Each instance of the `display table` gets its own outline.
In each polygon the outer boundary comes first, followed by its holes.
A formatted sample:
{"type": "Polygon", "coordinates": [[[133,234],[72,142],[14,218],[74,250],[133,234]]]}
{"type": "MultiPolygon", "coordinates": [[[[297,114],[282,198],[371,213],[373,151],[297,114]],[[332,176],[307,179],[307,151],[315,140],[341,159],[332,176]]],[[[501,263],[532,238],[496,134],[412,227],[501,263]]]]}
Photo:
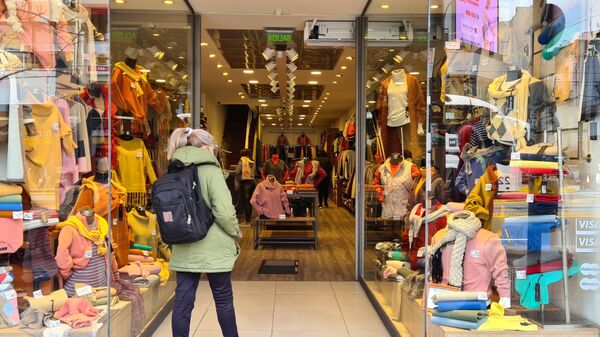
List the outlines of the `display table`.
{"type": "Polygon", "coordinates": [[[254,248],[257,249],[260,245],[269,244],[312,244],[317,250],[318,242],[318,221],[316,217],[288,217],[284,219],[256,219],[254,226],[254,248]]]}

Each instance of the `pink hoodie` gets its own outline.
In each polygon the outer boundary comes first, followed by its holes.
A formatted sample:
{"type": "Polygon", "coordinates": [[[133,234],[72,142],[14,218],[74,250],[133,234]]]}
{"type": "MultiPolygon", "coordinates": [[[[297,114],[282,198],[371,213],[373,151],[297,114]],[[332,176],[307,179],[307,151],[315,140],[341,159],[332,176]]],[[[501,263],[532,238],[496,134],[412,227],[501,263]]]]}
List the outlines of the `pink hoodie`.
{"type": "MultiPolygon", "coordinates": [[[[467,242],[466,246],[464,262],[464,280],[463,285],[464,291],[487,291],[489,297],[492,295],[492,279],[501,298],[502,297],[510,297],[511,293],[511,281],[509,277],[506,251],[497,235],[485,229],[480,229],[477,233],[475,237],[467,242]]],[[[451,257],[454,244],[449,244],[442,248],[443,284],[448,284],[451,257]]],[[[449,228],[444,228],[435,234],[432,240],[432,245],[439,241],[447,232],[449,228]]]]}
{"type": "Polygon", "coordinates": [[[269,218],[276,219],[282,214],[290,214],[289,204],[287,196],[280,183],[276,181],[272,182],[271,183],[268,178],[262,182],[259,183],[255,190],[250,202],[259,215],[264,215],[269,218]]]}

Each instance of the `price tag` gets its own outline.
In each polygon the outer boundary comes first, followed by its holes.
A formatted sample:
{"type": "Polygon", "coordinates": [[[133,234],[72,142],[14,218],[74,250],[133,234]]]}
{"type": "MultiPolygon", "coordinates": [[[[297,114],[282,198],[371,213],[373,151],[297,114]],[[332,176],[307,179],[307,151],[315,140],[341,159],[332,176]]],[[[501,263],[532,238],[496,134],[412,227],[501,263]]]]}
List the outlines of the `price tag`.
{"type": "Polygon", "coordinates": [[[283,219],[281,220],[286,219],[286,214],[280,214],[279,217],[279,219],[283,219]]]}
{"type": "Polygon", "coordinates": [[[511,160],[521,160],[521,154],[518,152],[512,152],[511,155],[511,160]]]}
{"type": "Polygon", "coordinates": [[[526,271],[524,270],[517,270],[516,273],[516,278],[521,280],[522,279],[526,279],[526,271]]]}
{"type": "Polygon", "coordinates": [[[293,194],[293,190],[288,190],[285,192],[289,195],[292,195],[293,194]]]}
{"type": "Polygon", "coordinates": [[[480,251],[478,250],[472,249],[470,253],[470,256],[474,258],[480,258],[480,251]]]}
{"type": "Polygon", "coordinates": [[[13,219],[23,219],[24,215],[23,211],[14,211],[13,214],[13,219]]]}
{"type": "Polygon", "coordinates": [[[424,256],[425,252],[425,247],[421,247],[418,249],[417,256],[419,258],[420,258],[424,256]]]}
{"type": "Polygon", "coordinates": [[[475,72],[477,71],[478,67],[477,65],[473,65],[472,67],[472,71],[475,72]]]}
{"type": "Polygon", "coordinates": [[[156,229],[152,229],[151,231],[151,235],[154,236],[158,235],[157,234],[157,233],[156,229]]]}
{"type": "Polygon", "coordinates": [[[58,123],[53,123],[51,127],[52,131],[59,131],[60,127],[58,123]]]}
{"type": "Polygon", "coordinates": [[[33,220],[34,216],[33,213],[29,212],[24,212],[23,216],[24,220],[33,220]]]}
{"type": "Polygon", "coordinates": [[[137,152],[136,155],[137,158],[143,158],[143,153],[141,152],[137,152]]]}
{"type": "Polygon", "coordinates": [[[397,221],[401,220],[401,216],[396,214],[394,214],[393,219],[393,220],[397,221]]]}
{"type": "Polygon", "coordinates": [[[491,183],[487,183],[485,186],[485,190],[487,191],[491,191],[492,189],[492,185],[491,183]]]}
{"type": "Polygon", "coordinates": [[[498,175],[498,192],[506,192],[510,191],[514,192],[519,191],[520,187],[520,182],[521,180],[519,174],[511,170],[509,166],[502,165],[497,163],[498,175]]]}
{"type": "Polygon", "coordinates": [[[490,65],[489,64],[489,59],[485,58],[481,61],[481,65],[484,66],[490,65]]]}
{"type": "Polygon", "coordinates": [[[113,219],[113,225],[117,225],[118,223],[118,219],[114,218],[116,219],[113,219]]]}
{"type": "Polygon", "coordinates": [[[533,203],[534,201],[534,194],[528,194],[527,197],[527,203],[533,203]]]}
{"type": "Polygon", "coordinates": [[[42,291],[41,290],[37,290],[33,292],[33,296],[35,300],[36,299],[43,297],[42,291]]]}
{"type": "Polygon", "coordinates": [[[4,294],[7,300],[11,300],[17,298],[17,292],[13,289],[12,289],[4,294]]]}
{"type": "Polygon", "coordinates": [[[146,257],[150,256],[149,255],[148,251],[143,251],[143,255],[146,257]]]}
{"type": "Polygon", "coordinates": [[[59,320],[51,319],[50,319],[46,321],[48,327],[51,328],[56,328],[60,327],[61,324],[59,320]]]}
{"type": "Polygon", "coordinates": [[[446,112],[445,114],[445,118],[448,120],[452,120],[455,119],[455,114],[452,112],[446,112]]]}
{"type": "Polygon", "coordinates": [[[92,294],[92,290],[91,286],[87,285],[88,286],[81,287],[76,289],[76,293],[78,297],[86,296],[87,295],[92,294]]]}
{"type": "Polygon", "coordinates": [[[460,50],[460,42],[458,41],[447,41],[446,40],[445,45],[446,50],[460,50]]]}
{"type": "Polygon", "coordinates": [[[131,82],[133,83],[130,83],[130,87],[134,89],[136,88],[136,86],[135,82],[131,82]]]}
{"type": "Polygon", "coordinates": [[[93,255],[91,250],[88,250],[84,252],[84,257],[87,258],[92,258],[93,255]]]}
{"type": "Polygon", "coordinates": [[[487,295],[485,292],[481,292],[479,293],[478,294],[478,300],[485,301],[489,300],[487,295]]]}

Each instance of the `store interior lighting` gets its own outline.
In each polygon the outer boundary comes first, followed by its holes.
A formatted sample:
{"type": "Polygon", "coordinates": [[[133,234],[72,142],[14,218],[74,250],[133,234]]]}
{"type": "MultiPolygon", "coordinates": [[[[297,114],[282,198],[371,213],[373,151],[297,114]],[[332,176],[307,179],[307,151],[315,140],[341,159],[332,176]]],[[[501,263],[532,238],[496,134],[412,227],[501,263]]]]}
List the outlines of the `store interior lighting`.
{"type": "Polygon", "coordinates": [[[270,83],[270,87],[271,85],[272,87],[278,85],[279,82],[274,80],[273,79],[270,83]]]}
{"type": "Polygon", "coordinates": [[[161,50],[160,50],[156,45],[149,48],[148,49],[152,56],[158,59],[162,59],[164,57],[165,53],[165,52],[161,50]]]}
{"type": "Polygon", "coordinates": [[[290,80],[288,81],[287,82],[288,86],[291,87],[295,86],[296,84],[294,80],[290,80]]]}
{"type": "Polygon", "coordinates": [[[292,72],[293,72],[299,68],[293,63],[289,63],[287,66],[287,67],[291,73],[292,72]]]}
{"type": "Polygon", "coordinates": [[[277,78],[278,74],[276,72],[272,72],[267,75],[268,77],[271,81],[275,81],[277,78]]]}
{"type": "Polygon", "coordinates": [[[291,62],[295,62],[299,57],[299,55],[296,50],[292,48],[293,49],[288,49],[286,52],[286,54],[288,58],[291,62]]]}
{"type": "Polygon", "coordinates": [[[274,70],[277,66],[276,62],[274,61],[270,61],[272,62],[267,63],[265,66],[266,69],[270,72],[274,70]]]}
{"type": "Polygon", "coordinates": [[[275,93],[278,91],[279,91],[279,86],[273,86],[271,89],[272,92],[275,93]]]}
{"type": "Polygon", "coordinates": [[[287,76],[289,79],[290,80],[295,80],[297,76],[293,73],[288,73],[287,76]]]}
{"type": "Polygon", "coordinates": [[[276,54],[276,50],[269,47],[268,47],[263,51],[262,56],[266,59],[264,60],[269,60],[275,56],[276,54]]]}

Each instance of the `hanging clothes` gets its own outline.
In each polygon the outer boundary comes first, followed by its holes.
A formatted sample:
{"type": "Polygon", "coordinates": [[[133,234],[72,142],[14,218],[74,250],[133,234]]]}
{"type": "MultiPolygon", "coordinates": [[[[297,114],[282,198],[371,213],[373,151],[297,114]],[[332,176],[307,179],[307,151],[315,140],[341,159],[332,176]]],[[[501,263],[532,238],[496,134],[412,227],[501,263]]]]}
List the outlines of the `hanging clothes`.
{"type": "Polygon", "coordinates": [[[310,138],[307,136],[303,134],[299,136],[298,135],[297,141],[297,145],[305,146],[306,145],[311,145],[310,138]]]}
{"type": "Polygon", "coordinates": [[[312,184],[315,186],[317,186],[326,178],[327,174],[320,166],[319,161],[307,161],[299,160],[294,168],[290,173],[290,177],[294,177],[295,184],[312,184]]]}
{"type": "Polygon", "coordinates": [[[151,159],[143,140],[139,138],[134,138],[130,140],[119,139],[119,145],[117,148],[117,167],[116,171],[118,180],[123,183],[124,188],[127,190],[127,193],[147,193],[146,187],[147,183],[153,184],[157,179],[156,175],[153,168],[151,159]]]}
{"type": "Polygon", "coordinates": [[[25,176],[24,169],[24,158],[21,138],[22,140],[23,120],[20,116],[19,103],[19,82],[13,73],[19,70],[23,67],[18,57],[10,53],[4,51],[0,51],[0,78],[6,76],[6,78],[0,80],[0,181],[23,181],[25,176]]]}
{"type": "Polygon", "coordinates": [[[372,186],[377,190],[379,200],[382,201],[382,217],[388,219],[403,220],[408,211],[408,205],[409,195],[413,181],[411,174],[412,167],[412,163],[406,160],[401,161],[395,169],[392,168],[391,160],[387,159],[385,163],[378,169],[372,186]]]}
{"type": "Polygon", "coordinates": [[[170,260],[171,253],[169,248],[162,240],[156,219],[156,215],[144,210],[141,214],[135,208],[127,214],[127,221],[128,225],[131,230],[132,238],[135,244],[152,247],[151,256],[158,257],[159,251],[167,261],[170,260]]]}
{"type": "Polygon", "coordinates": [[[283,183],[285,178],[287,174],[288,168],[286,163],[281,159],[276,162],[271,158],[265,162],[262,169],[262,173],[263,177],[270,175],[274,175],[277,181],[283,183]]]}

